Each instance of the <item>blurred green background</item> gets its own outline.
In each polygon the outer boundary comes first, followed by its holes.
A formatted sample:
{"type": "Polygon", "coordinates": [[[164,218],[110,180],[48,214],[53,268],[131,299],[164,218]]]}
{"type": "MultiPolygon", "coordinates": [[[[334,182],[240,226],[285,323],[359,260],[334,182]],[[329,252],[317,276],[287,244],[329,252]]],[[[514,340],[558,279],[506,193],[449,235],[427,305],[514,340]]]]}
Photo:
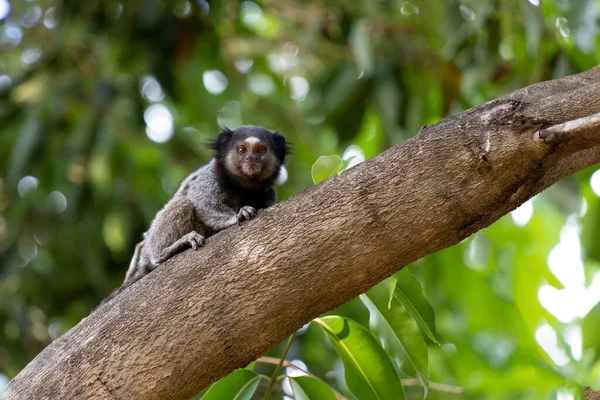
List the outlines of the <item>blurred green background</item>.
{"type": "MultiPolygon", "coordinates": [[[[288,164],[289,178],[278,190],[282,200],[311,185],[311,166],[320,155],[336,154],[361,161],[416,134],[420,127],[530,84],[586,70],[598,64],[600,0],[498,0],[216,1],[190,0],[163,2],[158,0],[122,1],[0,0],[0,389],[52,340],[75,325],[122,281],[133,248],[155,214],[186,175],[211,157],[204,143],[218,132],[219,126],[260,125],[283,132],[296,149],[288,164]]],[[[441,346],[429,343],[429,359],[432,381],[464,387],[462,395],[431,391],[429,398],[512,399],[572,399],[577,396],[576,383],[598,385],[600,377],[600,246],[596,245],[600,227],[600,174],[591,168],[554,186],[491,226],[454,247],[422,259],[408,268],[422,283],[434,307],[441,346]]],[[[344,393],[340,361],[320,330],[312,325],[298,334],[288,355],[344,393]]],[[[354,300],[336,311],[366,324],[369,316],[361,303],[354,300]]]]}

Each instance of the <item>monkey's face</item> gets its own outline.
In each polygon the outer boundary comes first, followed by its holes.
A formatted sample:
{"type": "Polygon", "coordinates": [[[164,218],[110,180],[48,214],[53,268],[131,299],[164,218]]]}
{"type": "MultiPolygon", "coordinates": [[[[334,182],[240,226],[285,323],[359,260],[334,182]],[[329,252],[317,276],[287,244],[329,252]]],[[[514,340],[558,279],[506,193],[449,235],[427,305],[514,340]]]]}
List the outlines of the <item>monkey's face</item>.
{"type": "Polygon", "coordinates": [[[276,179],[290,149],[284,137],[279,132],[272,132],[264,128],[257,126],[248,125],[239,127],[234,130],[227,129],[221,132],[209,147],[215,150],[215,156],[228,176],[239,185],[251,189],[258,189],[271,184],[276,179]]]}
{"type": "Polygon", "coordinates": [[[226,169],[235,176],[244,177],[257,181],[263,181],[269,179],[276,171],[279,167],[278,161],[274,153],[270,147],[271,143],[266,140],[262,140],[255,136],[250,136],[236,140],[233,137],[226,160],[226,169]]]}

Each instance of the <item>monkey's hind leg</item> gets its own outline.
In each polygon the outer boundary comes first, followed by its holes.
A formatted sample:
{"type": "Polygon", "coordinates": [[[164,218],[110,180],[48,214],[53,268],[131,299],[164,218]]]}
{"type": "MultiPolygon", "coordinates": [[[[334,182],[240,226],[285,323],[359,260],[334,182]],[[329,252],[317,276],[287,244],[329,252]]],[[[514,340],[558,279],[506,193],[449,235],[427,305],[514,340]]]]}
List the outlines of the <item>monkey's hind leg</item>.
{"type": "Polygon", "coordinates": [[[191,247],[194,251],[201,247],[205,244],[205,238],[201,235],[195,231],[193,231],[186,234],[171,245],[152,258],[152,263],[154,267],[186,249],[191,247]]]}
{"type": "Polygon", "coordinates": [[[178,197],[174,197],[157,215],[145,237],[138,269],[143,267],[146,273],[156,268],[161,263],[178,253],[190,247],[195,250],[204,244],[204,236],[197,232],[198,226],[194,207],[190,200],[182,196],[178,197]]]}

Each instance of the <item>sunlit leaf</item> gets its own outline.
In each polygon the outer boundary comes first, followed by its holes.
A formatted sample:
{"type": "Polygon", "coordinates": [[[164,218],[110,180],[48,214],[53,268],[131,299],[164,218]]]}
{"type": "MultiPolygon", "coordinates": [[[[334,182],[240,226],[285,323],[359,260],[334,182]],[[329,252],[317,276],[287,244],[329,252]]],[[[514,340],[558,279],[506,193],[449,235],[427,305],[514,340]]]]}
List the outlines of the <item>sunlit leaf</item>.
{"type": "Polygon", "coordinates": [[[391,277],[387,278],[384,282],[388,290],[389,294],[388,308],[391,308],[395,290],[396,290],[397,279],[396,275],[392,275],[391,277]]]}
{"type": "Polygon", "coordinates": [[[349,165],[355,157],[356,156],[351,156],[343,160],[342,165],[339,172],[341,172],[347,169],[349,165]]]}
{"type": "Polygon", "coordinates": [[[338,316],[328,316],[313,320],[323,328],[341,359],[344,365],[345,378],[348,388],[361,400],[400,400],[405,398],[405,394],[396,371],[389,357],[370,332],[355,321],[338,316]]]}
{"type": "Polygon", "coordinates": [[[423,289],[419,281],[413,277],[408,269],[404,268],[395,275],[397,279],[396,287],[399,289],[393,293],[404,306],[409,314],[414,318],[422,332],[428,336],[434,343],[438,343],[436,332],[435,317],[433,308],[426,297],[423,289]]]}
{"type": "Polygon", "coordinates": [[[289,377],[295,400],[336,400],[336,396],[329,386],[319,379],[307,376],[298,377],[290,378],[289,377]]]}
{"type": "Polygon", "coordinates": [[[399,288],[395,290],[390,307],[388,306],[389,300],[389,293],[385,284],[381,283],[359,297],[369,310],[370,314],[369,324],[372,331],[377,335],[398,369],[407,375],[420,378],[424,385],[426,395],[429,382],[428,352],[424,339],[415,321],[400,301],[398,296],[399,288]]]}
{"type": "Polygon", "coordinates": [[[313,165],[311,171],[312,181],[316,184],[322,181],[339,173],[343,166],[344,162],[339,156],[335,155],[331,155],[329,156],[320,156],[317,160],[313,165]]]}
{"type": "Polygon", "coordinates": [[[262,377],[254,372],[244,369],[235,371],[226,377],[213,384],[201,398],[201,400],[250,400],[252,397],[262,377]]]}

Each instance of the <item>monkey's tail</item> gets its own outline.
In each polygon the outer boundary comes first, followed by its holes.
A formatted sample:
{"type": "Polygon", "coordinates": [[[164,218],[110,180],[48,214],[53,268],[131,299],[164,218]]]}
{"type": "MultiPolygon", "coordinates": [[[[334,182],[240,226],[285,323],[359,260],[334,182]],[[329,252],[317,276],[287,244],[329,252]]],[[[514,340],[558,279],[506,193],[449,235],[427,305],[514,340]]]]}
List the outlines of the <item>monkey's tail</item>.
{"type": "Polygon", "coordinates": [[[128,282],[134,275],[137,269],[139,262],[141,250],[144,244],[143,240],[136,244],[132,258],[129,266],[125,276],[124,283],[128,282]]]}

